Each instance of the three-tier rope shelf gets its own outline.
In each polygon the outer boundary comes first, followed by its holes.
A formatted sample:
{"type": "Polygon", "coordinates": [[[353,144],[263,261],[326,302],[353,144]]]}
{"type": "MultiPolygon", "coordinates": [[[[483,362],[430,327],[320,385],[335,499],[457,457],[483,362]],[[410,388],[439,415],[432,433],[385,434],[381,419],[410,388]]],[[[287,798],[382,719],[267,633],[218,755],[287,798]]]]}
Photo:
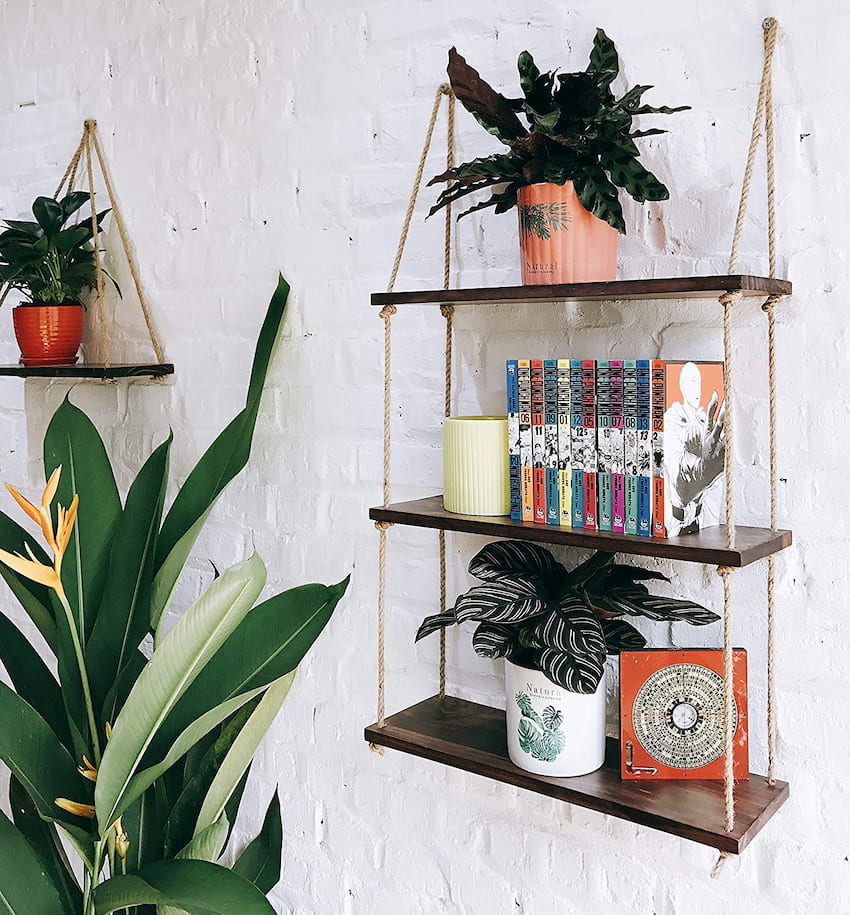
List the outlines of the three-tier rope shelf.
{"type": "Polygon", "coordinates": [[[451,213],[446,214],[443,289],[395,292],[394,287],[442,98],[448,98],[448,167],[454,164],[454,96],[445,84],[437,92],[388,288],[370,298],[384,322],[384,503],[368,512],[379,531],[378,642],[378,720],[364,731],[373,750],[395,749],[704,844],[721,852],[711,874],[716,877],[727,856],[740,853],[789,797],[789,784],[775,778],[776,722],[774,671],[774,556],[792,544],[792,533],[777,526],[775,307],[792,292],[791,282],[776,277],[771,66],[777,31],[776,20],[764,20],[764,66],[727,275],[640,279],[557,285],[450,289],[451,213]],[[696,534],[666,538],[651,538],[527,523],[503,517],[479,517],[446,512],[441,495],[400,503],[390,502],[391,376],[391,320],[401,306],[438,306],[446,322],[445,414],[449,416],[452,399],[452,316],[456,307],[571,301],[644,301],[686,299],[718,300],[723,309],[726,404],[725,524],[705,529],[696,534]],[[513,765],[508,758],[504,711],[446,695],[445,632],[441,632],[439,694],[391,716],[385,717],[384,650],[387,532],[394,524],[433,529],[439,531],[440,611],[446,611],[446,531],[516,539],[714,565],[722,580],[724,597],[723,636],[725,696],[724,758],[725,774],[723,781],[623,781],[620,776],[618,741],[609,739],[604,767],[588,775],[566,779],[534,775],[513,765]],[[767,316],[767,365],[770,396],[770,527],[735,525],[732,312],[755,299],[767,316]],[[732,771],[732,572],[763,559],[767,561],[767,611],[768,773],[735,782],[732,771]],[[769,276],[742,275],[735,270],[758,141],[765,136],[767,155],[769,276]]]}

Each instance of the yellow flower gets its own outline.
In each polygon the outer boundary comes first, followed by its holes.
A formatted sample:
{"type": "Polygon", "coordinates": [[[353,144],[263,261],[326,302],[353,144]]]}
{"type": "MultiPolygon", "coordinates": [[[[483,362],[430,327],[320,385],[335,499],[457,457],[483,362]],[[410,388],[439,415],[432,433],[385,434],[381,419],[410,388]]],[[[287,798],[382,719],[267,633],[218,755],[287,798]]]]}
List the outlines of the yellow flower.
{"type": "Polygon", "coordinates": [[[94,806],[69,800],[64,798],[56,798],[54,802],[61,809],[80,817],[91,819],[95,819],[96,811],[94,806]]]}
{"type": "Polygon", "coordinates": [[[71,505],[67,510],[61,506],[57,506],[57,524],[54,530],[50,507],[58,488],[62,467],[58,466],[52,473],[46,485],[39,508],[27,499],[10,484],[5,485],[15,500],[25,513],[40,526],[45,539],[53,554],[54,559],[52,567],[40,562],[33,553],[28,543],[24,545],[29,558],[0,549],[0,560],[23,576],[55,590],[62,595],[61,567],[64,554],[68,546],[77,514],[79,501],[78,496],[74,495],[71,505]]]}
{"type": "Polygon", "coordinates": [[[85,778],[95,783],[97,779],[97,770],[91,763],[85,755],[83,755],[83,766],[78,767],[78,772],[85,778]]]}
{"type": "Polygon", "coordinates": [[[124,831],[120,816],[113,825],[116,833],[115,845],[115,849],[121,860],[125,859],[130,846],[129,838],[124,831]]]}

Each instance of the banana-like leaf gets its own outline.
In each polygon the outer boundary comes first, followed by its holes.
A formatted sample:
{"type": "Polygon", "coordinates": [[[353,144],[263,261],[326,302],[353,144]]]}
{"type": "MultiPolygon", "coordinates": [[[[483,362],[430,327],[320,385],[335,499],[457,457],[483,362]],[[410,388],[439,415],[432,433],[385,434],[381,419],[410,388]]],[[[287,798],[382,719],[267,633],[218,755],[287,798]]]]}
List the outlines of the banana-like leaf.
{"type": "Polygon", "coordinates": [[[173,860],[149,863],[136,875],[114,877],[99,885],[94,892],[96,915],[103,915],[135,905],[150,904],[175,906],[192,915],[274,915],[274,910],[261,891],[243,877],[226,868],[209,862],[190,860],[173,860]]]}
{"type": "Polygon", "coordinates": [[[47,915],[73,914],[66,906],[49,876],[43,863],[24,837],[2,812],[0,812],[0,911],[5,915],[33,915],[38,912],[47,915]]]}
{"type": "Polygon", "coordinates": [[[166,812],[157,803],[154,788],[150,788],[129,805],[122,816],[122,824],[130,842],[126,860],[126,872],[131,874],[136,873],[147,863],[165,857],[163,850],[163,834],[166,812]]]}
{"type": "MultiPolygon", "coordinates": [[[[4,563],[0,563],[0,573],[51,649],[55,651],[57,636],[50,589],[35,582],[30,581],[11,569],[4,563]]],[[[5,514],[0,511],[0,548],[12,553],[26,555],[26,546],[32,551],[37,560],[46,564],[51,564],[41,545],[19,525],[5,514]]]]}
{"type": "Polygon", "coordinates": [[[516,624],[547,612],[548,605],[539,595],[536,587],[533,583],[517,578],[485,582],[487,583],[474,587],[458,598],[455,604],[454,613],[458,623],[470,620],[482,622],[516,624]]]}
{"type": "Polygon", "coordinates": [[[513,579],[517,576],[531,577],[543,583],[550,583],[556,588],[560,586],[566,578],[567,574],[563,565],[555,560],[550,552],[537,544],[524,541],[509,540],[492,542],[486,546],[471,560],[468,571],[474,577],[487,581],[513,579]]]}
{"type": "Polygon", "coordinates": [[[121,505],[112,469],[101,438],[91,421],[66,398],[52,418],[44,437],[44,464],[47,477],[59,466],[63,467],[56,498],[58,503],[68,508],[76,493],[80,500],[78,513],[62,568],[63,584],[77,621],[77,627],[83,641],[90,635],[102,597],[114,534],[121,514],[121,505]]]}
{"type": "Polygon", "coordinates": [[[44,870],[60,897],[64,915],[78,915],[82,910],[82,893],[73,876],[72,871],[55,826],[40,817],[33,802],[17,778],[12,775],[9,792],[9,802],[15,827],[26,840],[39,859],[44,870]]]}
{"type": "Polygon", "coordinates": [[[227,803],[249,766],[263,739],[279,712],[295,678],[297,671],[292,671],[273,683],[268,689],[252,715],[245,723],[232,745],[215,776],[201,808],[195,828],[195,838],[221,819],[227,803]]]}
{"type": "Polygon", "coordinates": [[[615,654],[625,650],[640,650],[647,644],[646,640],[640,632],[630,624],[621,619],[606,619],[601,622],[603,632],[605,639],[608,654],[615,654]]]}
{"type": "Polygon", "coordinates": [[[28,640],[6,616],[0,614],[0,660],[19,696],[32,706],[51,728],[66,748],[72,747],[67,720],[63,713],[63,698],[57,681],[28,640]]]}
{"type": "Polygon", "coordinates": [[[166,489],[170,448],[173,436],[169,435],[168,439],[155,450],[142,467],[130,489],[116,531],[111,552],[104,597],[86,649],[87,666],[90,674],[94,707],[100,710],[107,694],[118,678],[119,674],[148,631],[150,623],[150,594],[157,537],[166,489]]]}
{"type": "Polygon", "coordinates": [[[225,701],[257,687],[264,687],[295,669],[321,632],[347,588],[349,577],[335,585],[308,584],[283,592],[258,605],[241,623],[186,692],[167,721],[160,737],[154,744],[155,751],[162,753],[167,743],[211,705],[225,701]]]}
{"type": "Polygon", "coordinates": [[[169,714],[196,677],[249,611],[265,583],[265,568],[258,556],[254,555],[228,570],[208,587],[179,620],[155,652],[134,686],[116,721],[99,769],[95,795],[100,830],[104,835],[126,805],[127,791],[146,751],[169,714]]]}
{"type": "Polygon", "coordinates": [[[156,572],[152,597],[151,624],[155,629],[169,603],[183,567],[206,517],[220,494],[233,477],[243,469],[248,460],[264,383],[282,325],[290,287],[281,274],[269,305],[257,343],[245,407],[212,444],[185,481],[164,520],[157,545],[156,572]]]}
{"type": "Polygon", "coordinates": [[[223,811],[219,818],[204,829],[198,832],[188,844],[175,856],[179,859],[187,859],[207,861],[217,861],[224,848],[229,832],[230,825],[226,815],[223,811]]]}
{"type": "Polygon", "coordinates": [[[481,657],[492,659],[503,657],[507,654],[516,637],[516,631],[513,627],[500,626],[496,624],[480,623],[472,636],[472,645],[475,652],[481,657]]]}
{"type": "Polygon", "coordinates": [[[261,830],[257,837],[245,847],[231,869],[247,879],[266,895],[279,882],[281,873],[282,845],[283,838],[279,797],[276,791],[268,807],[261,830]]]}

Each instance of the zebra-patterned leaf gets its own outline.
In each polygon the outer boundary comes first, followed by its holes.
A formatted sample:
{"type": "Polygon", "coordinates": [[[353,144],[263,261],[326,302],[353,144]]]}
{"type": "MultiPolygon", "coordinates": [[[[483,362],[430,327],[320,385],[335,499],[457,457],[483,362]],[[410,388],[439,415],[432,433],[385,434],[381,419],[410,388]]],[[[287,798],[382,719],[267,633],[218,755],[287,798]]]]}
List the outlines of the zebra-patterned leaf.
{"type": "Polygon", "coordinates": [[[489,581],[512,579],[518,576],[529,576],[541,582],[557,587],[563,583],[567,576],[566,570],[562,564],[556,561],[550,552],[536,544],[523,541],[510,540],[490,543],[481,550],[470,562],[469,573],[479,579],[489,581]]]}
{"type": "Polygon", "coordinates": [[[542,618],[534,629],[534,635],[544,647],[551,648],[580,657],[604,653],[604,640],[599,620],[575,592],[569,592],[558,608],[557,612],[542,618]]]}
{"type": "Polygon", "coordinates": [[[608,619],[601,622],[608,653],[615,654],[624,650],[639,650],[646,646],[646,640],[641,633],[630,624],[622,620],[616,619],[608,619]]]}
{"type": "Polygon", "coordinates": [[[454,608],[454,615],[458,623],[471,620],[483,622],[517,624],[547,612],[547,603],[542,600],[533,584],[520,578],[510,580],[493,581],[474,587],[458,598],[454,608]]]}
{"type": "Polygon", "coordinates": [[[674,622],[687,622],[692,625],[707,625],[717,621],[719,616],[706,608],[694,602],[647,594],[645,587],[637,586],[631,587],[614,588],[603,595],[586,597],[593,607],[620,615],[625,614],[646,617],[657,621],[674,622]]]}
{"type": "Polygon", "coordinates": [[[584,587],[590,580],[602,570],[613,563],[614,555],[613,553],[598,551],[570,572],[567,578],[567,584],[569,588],[578,589],[584,587]]]}
{"type": "Polygon", "coordinates": [[[503,657],[507,654],[515,637],[515,630],[511,628],[489,623],[480,623],[473,634],[472,641],[473,648],[480,657],[491,659],[503,657]]]}
{"type": "Polygon", "coordinates": [[[418,630],[415,639],[417,642],[421,639],[434,632],[449,627],[457,622],[453,609],[446,612],[430,616],[423,621],[418,630]]]}
{"type": "Polygon", "coordinates": [[[591,694],[595,692],[603,676],[605,653],[577,657],[558,650],[546,648],[537,653],[539,668],[554,683],[570,691],[583,694],[591,694]]]}
{"type": "Polygon", "coordinates": [[[544,643],[539,639],[535,633],[537,626],[527,626],[519,629],[517,639],[519,646],[529,649],[540,649],[545,647],[544,643]]]}

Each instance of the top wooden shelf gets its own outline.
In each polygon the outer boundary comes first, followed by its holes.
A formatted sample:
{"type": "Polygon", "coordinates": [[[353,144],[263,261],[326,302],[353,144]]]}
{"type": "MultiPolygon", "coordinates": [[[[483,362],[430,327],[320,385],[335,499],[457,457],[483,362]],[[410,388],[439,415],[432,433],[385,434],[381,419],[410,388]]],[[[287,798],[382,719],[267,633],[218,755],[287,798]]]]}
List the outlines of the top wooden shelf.
{"type": "Polygon", "coordinates": [[[107,381],[145,377],[156,379],[174,374],[174,365],[169,363],[165,364],[101,364],[79,363],[71,365],[51,366],[25,366],[18,363],[13,365],[0,365],[0,377],[79,379],[95,379],[107,381]]]}
{"type": "Polygon", "coordinates": [[[487,287],[462,289],[411,291],[397,291],[371,294],[371,305],[376,306],[414,304],[483,304],[543,302],[602,299],[650,299],[709,298],[718,297],[726,292],[740,292],[746,296],[790,295],[793,286],[788,280],[748,275],[721,275],[643,279],[585,283],[521,286],[487,287]]]}

